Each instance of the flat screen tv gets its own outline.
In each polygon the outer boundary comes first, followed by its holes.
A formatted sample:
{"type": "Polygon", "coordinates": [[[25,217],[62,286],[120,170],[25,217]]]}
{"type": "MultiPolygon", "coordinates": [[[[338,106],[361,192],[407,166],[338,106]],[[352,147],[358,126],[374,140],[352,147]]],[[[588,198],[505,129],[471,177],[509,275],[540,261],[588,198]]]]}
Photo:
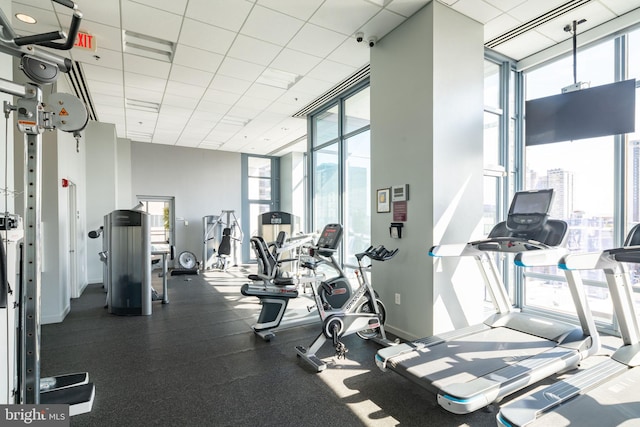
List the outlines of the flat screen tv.
{"type": "Polygon", "coordinates": [[[624,81],[527,101],[525,107],[525,142],[526,146],[628,133],[635,131],[635,78],[624,81]]]}

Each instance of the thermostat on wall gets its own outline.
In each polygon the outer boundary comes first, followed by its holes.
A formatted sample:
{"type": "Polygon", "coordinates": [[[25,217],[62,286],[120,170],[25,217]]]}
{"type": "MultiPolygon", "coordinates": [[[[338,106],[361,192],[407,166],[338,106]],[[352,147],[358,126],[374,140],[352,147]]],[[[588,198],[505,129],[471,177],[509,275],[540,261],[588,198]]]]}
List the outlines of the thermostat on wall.
{"type": "Polygon", "coordinates": [[[403,184],[405,185],[396,186],[392,186],[391,191],[391,200],[392,202],[401,201],[405,201],[409,199],[409,188],[408,184],[403,184]]]}

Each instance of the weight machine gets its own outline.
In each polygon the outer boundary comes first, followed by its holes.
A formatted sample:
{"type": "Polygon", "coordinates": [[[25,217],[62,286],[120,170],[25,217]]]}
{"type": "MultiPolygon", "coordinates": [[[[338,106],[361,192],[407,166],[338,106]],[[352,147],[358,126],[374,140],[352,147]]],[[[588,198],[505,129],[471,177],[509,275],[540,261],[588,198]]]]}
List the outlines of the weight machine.
{"type": "Polygon", "coordinates": [[[203,256],[202,269],[206,271],[210,269],[219,269],[225,272],[229,265],[238,266],[238,250],[237,245],[242,243],[243,237],[243,232],[234,210],[222,210],[220,215],[211,215],[203,217],[203,256]]]}
{"type": "Polygon", "coordinates": [[[73,95],[61,93],[50,95],[48,104],[43,103],[43,92],[40,85],[56,82],[59,72],[69,72],[72,65],[71,60],[44,50],[39,46],[59,50],[72,49],[83,15],[72,0],[52,0],[56,3],[73,10],[68,36],[61,31],[19,37],[14,31],[7,16],[0,9],[0,52],[20,58],[21,69],[34,83],[19,84],[0,78],[0,91],[18,98],[15,106],[5,100],[3,109],[7,123],[11,113],[16,111],[18,130],[25,135],[24,153],[25,163],[24,186],[24,220],[23,271],[17,303],[20,312],[15,340],[7,339],[7,346],[17,346],[19,357],[14,366],[6,366],[11,371],[15,371],[18,382],[9,403],[26,404],[69,404],[69,412],[71,416],[91,411],[95,390],[93,383],[88,383],[88,373],[81,373],[40,379],[41,222],[42,134],[44,130],[60,130],[73,133],[77,141],[88,120],[88,113],[85,105],[73,95]],[[63,44],[53,41],[67,38],[63,44]]]}

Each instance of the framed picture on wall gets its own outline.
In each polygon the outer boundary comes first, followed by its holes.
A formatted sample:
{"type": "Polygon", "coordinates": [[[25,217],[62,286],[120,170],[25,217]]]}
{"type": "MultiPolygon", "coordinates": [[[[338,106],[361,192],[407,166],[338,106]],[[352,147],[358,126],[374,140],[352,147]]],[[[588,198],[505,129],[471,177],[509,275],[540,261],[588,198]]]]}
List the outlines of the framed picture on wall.
{"type": "Polygon", "coordinates": [[[390,212],[390,188],[386,188],[382,189],[377,189],[377,212],[380,213],[390,212]]]}

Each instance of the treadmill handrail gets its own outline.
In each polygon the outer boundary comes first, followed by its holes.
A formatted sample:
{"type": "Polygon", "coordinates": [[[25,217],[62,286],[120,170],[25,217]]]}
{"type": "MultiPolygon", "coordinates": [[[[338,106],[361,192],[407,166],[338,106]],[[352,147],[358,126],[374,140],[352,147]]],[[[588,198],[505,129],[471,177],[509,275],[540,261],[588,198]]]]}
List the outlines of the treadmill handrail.
{"type": "Polygon", "coordinates": [[[591,270],[598,269],[616,271],[620,269],[620,264],[611,255],[609,251],[602,251],[604,252],[572,253],[563,256],[558,263],[558,267],[563,270],[591,270]]]}
{"type": "MultiPolygon", "coordinates": [[[[474,256],[487,252],[500,252],[513,253],[533,251],[559,249],[537,241],[518,237],[496,237],[479,240],[461,244],[448,244],[432,246],[428,254],[433,257],[451,257],[474,256]]],[[[557,257],[552,263],[557,263],[557,257]]]]}

